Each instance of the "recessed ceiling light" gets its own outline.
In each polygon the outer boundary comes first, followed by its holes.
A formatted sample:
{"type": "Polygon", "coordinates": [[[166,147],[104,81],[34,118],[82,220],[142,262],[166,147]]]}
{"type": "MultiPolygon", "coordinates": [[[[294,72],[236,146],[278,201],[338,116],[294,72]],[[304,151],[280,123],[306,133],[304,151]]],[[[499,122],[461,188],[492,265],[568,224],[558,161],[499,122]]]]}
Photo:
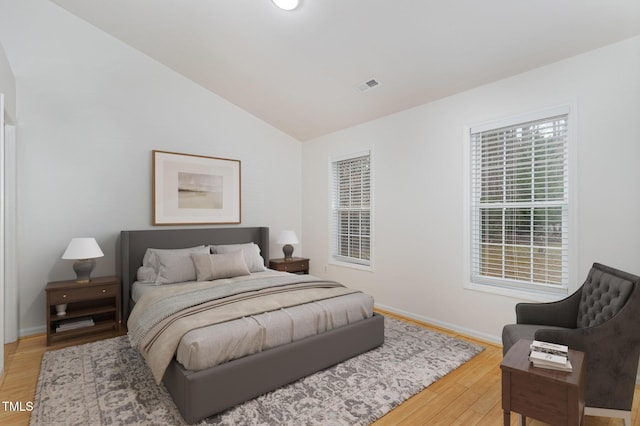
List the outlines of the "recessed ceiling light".
{"type": "Polygon", "coordinates": [[[284,10],[290,11],[296,9],[299,5],[300,1],[298,0],[272,0],[275,5],[284,10]]]}

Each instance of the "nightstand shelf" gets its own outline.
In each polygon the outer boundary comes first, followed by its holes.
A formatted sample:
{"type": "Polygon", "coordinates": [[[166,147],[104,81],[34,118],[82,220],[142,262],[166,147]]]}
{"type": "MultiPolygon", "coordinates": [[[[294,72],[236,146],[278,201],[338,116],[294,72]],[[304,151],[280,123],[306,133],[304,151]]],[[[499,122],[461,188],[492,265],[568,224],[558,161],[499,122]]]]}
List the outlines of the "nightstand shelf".
{"type": "Polygon", "coordinates": [[[119,330],[121,325],[121,314],[120,281],[116,276],[94,278],[88,283],[78,283],[74,281],[60,281],[48,283],[46,288],[47,300],[46,308],[47,330],[47,345],[62,340],[92,334],[96,334],[109,330],[119,330]],[[84,317],[89,318],[93,321],[92,325],[57,331],[58,326],[67,321],[84,317]],[[56,305],[66,304],[66,314],[62,316],[57,315],[56,305]]]}
{"type": "Polygon", "coordinates": [[[283,258],[275,259],[270,259],[269,264],[269,268],[274,270],[287,272],[301,274],[309,274],[309,258],[293,257],[288,259],[283,258]]]}
{"type": "Polygon", "coordinates": [[[53,331],[51,337],[53,342],[60,340],[68,338],[73,338],[89,334],[95,334],[99,333],[103,331],[113,330],[117,323],[113,320],[106,320],[104,321],[96,321],[94,325],[67,330],[61,331],[53,331]]]}
{"type": "Polygon", "coordinates": [[[87,316],[98,315],[108,313],[115,313],[116,311],[115,306],[101,306],[89,308],[67,308],[67,314],[64,316],[57,316],[55,310],[55,306],[54,304],[52,314],[56,317],[51,319],[54,321],[63,321],[67,319],[77,318],[87,316]]]}

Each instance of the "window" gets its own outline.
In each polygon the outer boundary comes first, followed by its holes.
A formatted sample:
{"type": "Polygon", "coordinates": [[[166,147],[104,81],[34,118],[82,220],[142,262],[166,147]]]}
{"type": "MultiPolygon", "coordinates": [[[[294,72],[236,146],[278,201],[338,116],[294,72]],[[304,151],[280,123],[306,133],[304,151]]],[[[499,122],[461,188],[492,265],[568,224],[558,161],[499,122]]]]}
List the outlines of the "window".
{"type": "Polygon", "coordinates": [[[548,292],[565,292],[568,286],[569,218],[569,177],[568,108],[561,108],[526,121],[503,123],[500,127],[493,125],[478,126],[470,129],[471,157],[471,206],[470,229],[471,246],[470,261],[472,283],[501,287],[548,292]]]}
{"type": "Polygon", "coordinates": [[[332,189],[331,232],[331,257],[333,261],[343,262],[356,265],[371,266],[372,189],[371,180],[371,151],[331,160],[332,189]]]}

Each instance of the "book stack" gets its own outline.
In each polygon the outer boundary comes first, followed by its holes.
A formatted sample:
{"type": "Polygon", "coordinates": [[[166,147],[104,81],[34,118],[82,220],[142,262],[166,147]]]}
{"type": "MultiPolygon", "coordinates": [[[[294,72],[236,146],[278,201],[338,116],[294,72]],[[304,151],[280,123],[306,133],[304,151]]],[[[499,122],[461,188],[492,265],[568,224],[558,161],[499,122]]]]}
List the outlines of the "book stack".
{"type": "Polygon", "coordinates": [[[94,321],[92,317],[88,316],[86,317],[81,317],[62,321],[58,324],[56,328],[56,332],[60,332],[80,328],[85,327],[89,327],[94,325],[94,321]]]}
{"type": "Polygon", "coordinates": [[[568,358],[568,346],[534,340],[530,346],[531,351],[529,357],[529,359],[535,367],[571,372],[572,370],[572,366],[568,358]]]}

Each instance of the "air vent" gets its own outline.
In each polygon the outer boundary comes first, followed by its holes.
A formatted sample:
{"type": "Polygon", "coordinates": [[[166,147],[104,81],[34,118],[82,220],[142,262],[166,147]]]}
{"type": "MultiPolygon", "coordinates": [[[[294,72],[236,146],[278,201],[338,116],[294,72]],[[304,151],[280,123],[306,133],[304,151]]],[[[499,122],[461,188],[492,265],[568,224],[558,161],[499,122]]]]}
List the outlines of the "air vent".
{"type": "Polygon", "coordinates": [[[370,79],[354,87],[356,87],[359,91],[364,92],[376,87],[380,86],[380,82],[375,79],[370,79]]]}

